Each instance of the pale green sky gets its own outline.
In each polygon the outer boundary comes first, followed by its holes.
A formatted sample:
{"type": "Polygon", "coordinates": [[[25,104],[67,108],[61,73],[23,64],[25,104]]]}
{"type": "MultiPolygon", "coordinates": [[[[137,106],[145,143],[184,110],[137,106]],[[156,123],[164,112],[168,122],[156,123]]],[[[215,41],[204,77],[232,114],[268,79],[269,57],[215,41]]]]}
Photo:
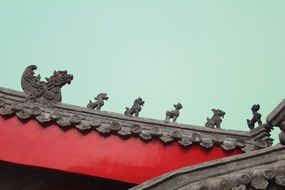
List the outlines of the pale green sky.
{"type": "MultiPolygon", "coordinates": [[[[21,90],[20,83],[21,74],[25,67],[31,64],[38,64],[38,72],[44,77],[50,76],[54,69],[61,70],[66,69],[75,76],[71,86],[65,86],[63,90],[63,102],[84,106],[98,93],[107,92],[110,98],[102,109],[108,111],[123,113],[125,106],[130,106],[135,98],[141,96],[146,102],[141,114],[142,117],[164,119],[165,111],[173,108],[172,103],[182,102],[183,106],[178,122],[190,124],[204,125],[206,118],[212,115],[211,108],[220,108],[226,112],[222,127],[227,129],[248,130],[245,120],[251,117],[250,109],[252,104],[260,103],[264,121],[266,116],[284,97],[285,41],[285,0],[195,0],[145,0],[141,1],[127,0],[75,1],[51,0],[45,1],[33,0],[0,0],[0,61],[1,65],[0,76],[0,86],[21,90]]],[[[276,129],[274,133],[275,139],[280,130],[276,129]]]]}

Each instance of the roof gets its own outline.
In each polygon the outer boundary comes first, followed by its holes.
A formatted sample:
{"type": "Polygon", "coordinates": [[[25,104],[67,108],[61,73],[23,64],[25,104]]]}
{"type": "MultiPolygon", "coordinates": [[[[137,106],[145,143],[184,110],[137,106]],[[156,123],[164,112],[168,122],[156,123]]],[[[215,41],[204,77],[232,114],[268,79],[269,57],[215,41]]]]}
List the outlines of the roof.
{"type": "Polygon", "coordinates": [[[280,190],[285,188],[285,146],[277,145],[272,147],[263,149],[240,155],[221,159],[200,164],[196,166],[187,167],[170,172],[161,176],[130,189],[133,190],[157,190],[161,189],[168,190],[184,190],[188,189],[195,190],[214,190],[218,189],[227,190],[231,189],[234,190],[244,190],[252,187],[256,189],[269,189],[279,187],[280,190]]]}
{"type": "MultiPolygon", "coordinates": [[[[181,169],[171,172],[141,185],[133,189],[146,189],[150,188],[159,189],[174,189],[187,187],[202,189],[211,189],[211,187],[226,189],[230,187],[244,189],[245,184],[236,182],[241,180],[237,177],[244,174],[254,179],[256,174],[251,174],[248,169],[255,169],[258,175],[269,168],[275,175],[269,179],[277,179],[276,183],[282,184],[283,177],[279,177],[279,173],[280,159],[274,157],[279,149],[283,155],[283,146],[271,147],[273,139],[270,138],[270,132],[274,126],[281,128],[280,142],[285,145],[285,99],[267,118],[267,123],[262,124],[260,120],[261,115],[258,113],[259,105],[253,105],[253,118],[247,121],[252,130],[248,131],[226,130],[219,127],[225,112],[216,108],[212,110],[214,114],[212,118],[207,120],[206,126],[200,126],[170,122],[171,119],[176,120],[182,107],[180,103],[174,105],[175,110],[167,111],[165,121],[160,120],[138,117],[144,101],[140,98],[136,99],[133,106],[126,109],[124,115],[100,110],[105,101],[95,102],[90,101],[87,107],[78,106],[62,103],[61,87],[72,82],[73,76],[64,71],[55,71],[53,75],[45,81],[41,81],[39,76],[34,76],[35,65],[28,66],[22,75],[21,84],[24,92],[0,87],[0,125],[3,135],[8,137],[3,138],[0,144],[4,153],[0,159],[8,162],[37,166],[117,180],[138,184],[157,176],[181,167],[199,164],[199,165],[181,169]],[[183,174],[192,176],[195,182],[185,178],[183,174]],[[206,180],[199,172],[205,171],[206,180]],[[252,128],[256,122],[260,123],[258,127],[252,128]],[[214,159],[218,159],[217,161],[202,163],[214,159]],[[116,167],[112,172],[106,169],[116,167]],[[235,156],[243,152],[248,152],[240,156],[235,156]],[[226,159],[219,159],[227,156],[233,156],[226,159]],[[10,142],[12,138],[13,143],[5,147],[10,142]],[[50,124],[52,129],[46,129],[50,124]],[[29,152],[29,157],[24,156],[29,152]],[[239,168],[237,164],[242,164],[239,168]],[[16,155],[15,150],[19,151],[16,155]],[[213,170],[212,174],[208,171],[213,170]],[[126,175],[122,174],[127,171],[126,175]]],[[[249,180],[253,187],[264,187],[269,184],[263,178],[258,180],[249,180]],[[258,186],[261,180],[262,185],[258,186]]],[[[101,93],[95,99],[108,100],[106,93],[101,93]]]]}
{"type": "Polygon", "coordinates": [[[138,117],[132,117],[121,114],[97,110],[92,110],[88,108],[58,102],[52,107],[37,103],[26,102],[27,95],[23,92],[16,91],[11,89],[0,87],[0,115],[5,116],[9,116],[16,115],[19,119],[24,120],[35,119],[42,124],[47,123],[55,123],[65,130],[71,128],[75,128],[82,133],[87,133],[96,132],[102,135],[117,135],[125,139],[130,136],[138,138],[146,142],[156,138],[161,140],[166,146],[172,142],[175,142],[186,148],[191,146],[191,144],[198,144],[205,148],[210,148],[216,145],[220,146],[225,150],[231,150],[236,148],[240,148],[246,152],[267,147],[272,145],[272,140],[270,137],[270,126],[264,124],[248,132],[232,130],[205,128],[207,127],[194,125],[182,124],[176,122],[170,123],[166,123],[162,120],[158,120],[138,117]]]}
{"type": "Polygon", "coordinates": [[[285,123],[285,98],[267,117],[267,125],[270,127],[279,127],[281,131],[279,136],[280,140],[280,144],[262,149],[243,154],[208,162],[202,163],[198,165],[186,167],[167,173],[130,189],[133,190],[142,190],[146,189],[151,190],[161,189],[170,190],[174,189],[179,190],[184,190],[188,189],[195,190],[219,189],[226,190],[266,189],[282,190],[285,186],[285,143],[284,139],[285,123]]]}

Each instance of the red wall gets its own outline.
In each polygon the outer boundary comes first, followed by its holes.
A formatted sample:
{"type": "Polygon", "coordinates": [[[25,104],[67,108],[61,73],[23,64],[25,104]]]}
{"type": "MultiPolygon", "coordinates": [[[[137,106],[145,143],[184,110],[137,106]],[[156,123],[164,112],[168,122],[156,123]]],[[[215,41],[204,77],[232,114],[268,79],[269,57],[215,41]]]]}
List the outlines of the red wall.
{"type": "Polygon", "coordinates": [[[220,147],[216,146],[210,149],[206,149],[197,145],[193,145],[189,148],[184,148],[175,142],[170,145],[165,145],[159,140],[155,139],[147,143],[136,137],[132,137],[126,140],[114,135],[103,137],[94,131],[84,135],[75,129],[64,131],[56,125],[51,125],[43,128],[37,121],[33,120],[24,123],[15,117],[7,119],[0,117],[0,160],[21,164],[37,166],[84,174],[138,184],[167,172],[173,170],[186,166],[192,165],[211,160],[233,155],[240,154],[241,150],[236,150],[227,152],[220,147]]]}

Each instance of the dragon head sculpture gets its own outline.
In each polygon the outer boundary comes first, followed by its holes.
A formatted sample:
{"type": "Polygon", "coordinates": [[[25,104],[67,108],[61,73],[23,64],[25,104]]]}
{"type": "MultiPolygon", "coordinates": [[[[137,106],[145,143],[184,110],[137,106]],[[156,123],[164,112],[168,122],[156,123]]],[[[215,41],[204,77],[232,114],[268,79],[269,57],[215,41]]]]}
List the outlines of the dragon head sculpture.
{"type": "Polygon", "coordinates": [[[66,84],[70,84],[73,79],[73,75],[67,73],[67,71],[54,71],[53,75],[51,77],[47,78],[46,77],[46,81],[42,81],[39,79],[41,79],[40,75],[36,76],[34,76],[34,70],[38,69],[37,68],[37,66],[33,65],[29,65],[25,70],[22,75],[21,84],[24,91],[28,96],[27,95],[27,100],[32,102],[36,102],[49,105],[53,105],[58,102],[61,102],[61,87],[62,87],[66,84]]]}
{"type": "Polygon", "coordinates": [[[65,71],[54,71],[53,75],[50,78],[46,78],[47,82],[48,83],[52,83],[53,85],[53,86],[57,87],[61,87],[65,85],[66,84],[70,84],[73,79],[73,75],[67,73],[66,69],[65,71]]]}

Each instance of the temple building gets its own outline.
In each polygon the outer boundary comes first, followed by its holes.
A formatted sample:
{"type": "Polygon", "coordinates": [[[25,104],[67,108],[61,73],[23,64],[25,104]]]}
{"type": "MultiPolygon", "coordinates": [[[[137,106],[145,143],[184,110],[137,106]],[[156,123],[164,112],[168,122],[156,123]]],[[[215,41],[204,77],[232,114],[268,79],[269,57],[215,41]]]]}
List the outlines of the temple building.
{"type": "Polygon", "coordinates": [[[267,116],[265,124],[261,122],[258,104],[252,106],[252,118],[246,121],[251,131],[224,130],[222,126],[222,122],[225,112],[219,109],[212,109],[213,115],[206,119],[205,126],[182,124],[176,122],[183,107],[182,103],[175,103],[173,109],[165,112],[165,120],[159,120],[142,118],[138,115],[143,108],[144,101],[141,97],[136,98],[131,106],[126,108],[124,113],[114,113],[100,110],[109,96],[105,93],[101,93],[96,96],[94,101],[90,100],[87,106],[79,106],[66,104],[61,102],[62,98],[61,88],[73,81],[73,76],[66,71],[55,71],[52,76],[43,81],[40,76],[36,76],[34,71],[38,68],[34,65],[29,65],[23,73],[21,80],[22,92],[6,88],[0,86],[0,190],[125,190],[129,189],[134,190],[248,190],[260,189],[285,190],[285,99],[276,107],[272,105],[272,112],[267,116]],[[279,144],[274,145],[270,133],[274,127],[279,127],[281,131],[279,144]]]}

